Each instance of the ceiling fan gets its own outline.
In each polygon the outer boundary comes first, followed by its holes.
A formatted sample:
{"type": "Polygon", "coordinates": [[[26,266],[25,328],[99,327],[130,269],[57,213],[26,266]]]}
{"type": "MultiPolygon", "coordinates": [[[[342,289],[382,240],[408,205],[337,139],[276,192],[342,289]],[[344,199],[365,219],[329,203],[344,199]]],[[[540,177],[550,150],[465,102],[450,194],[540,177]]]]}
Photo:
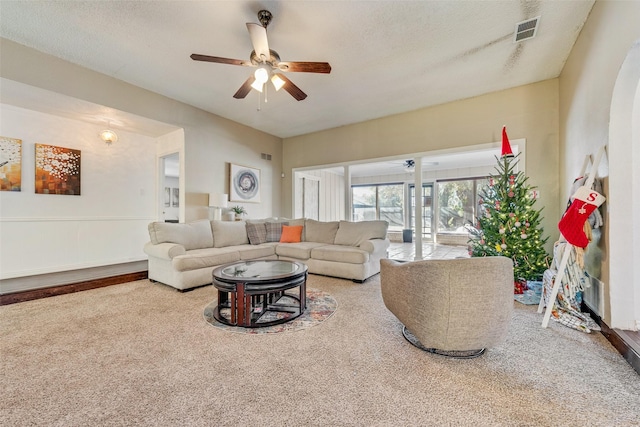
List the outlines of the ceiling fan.
{"type": "Polygon", "coordinates": [[[256,68],[255,72],[246,80],[233,96],[236,100],[245,98],[252,88],[262,93],[264,86],[270,79],[276,90],[283,88],[298,101],[303,100],[308,96],[281,72],[293,72],[330,73],[332,67],[326,62],[301,62],[281,61],[278,53],[269,48],[267,37],[267,28],[272,18],[272,14],[267,10],[260,10],[257,15],[261,24],[251,23],[246,23],[254,50],[251,52],[249,61],[204,55],[195,53],[190,56],[193,60],[251,67],[256,68]]]}

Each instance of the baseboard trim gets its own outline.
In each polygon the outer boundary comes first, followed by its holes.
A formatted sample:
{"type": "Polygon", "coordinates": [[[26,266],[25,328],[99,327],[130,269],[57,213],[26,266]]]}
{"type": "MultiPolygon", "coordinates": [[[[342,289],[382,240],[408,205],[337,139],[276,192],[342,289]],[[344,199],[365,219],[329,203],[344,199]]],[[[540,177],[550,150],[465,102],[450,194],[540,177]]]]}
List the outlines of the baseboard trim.
{"type": "Polygon", "coordinates": [[[69,284],[61,285],[18,292],[0,295],[0,306],[60,295],[104,287],[148,278],[148,271],[137,272],[102,278],[69,284]]]}
{"type": "Polygon", "coordinates": [[[621,336],[615,330],[610,328],[589,306],[583,303],[581,308],[583,312],[588,312],[592,318],[601,328],[601,332],[605,337],[623,357],[640,376],[640,354],[621,336]]]}

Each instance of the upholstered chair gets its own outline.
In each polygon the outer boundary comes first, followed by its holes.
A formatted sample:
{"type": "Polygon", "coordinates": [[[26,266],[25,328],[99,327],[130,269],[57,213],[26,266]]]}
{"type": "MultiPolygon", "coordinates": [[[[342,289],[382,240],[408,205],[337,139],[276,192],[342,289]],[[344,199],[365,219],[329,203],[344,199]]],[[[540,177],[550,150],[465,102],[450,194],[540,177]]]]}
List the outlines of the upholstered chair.
{"type": "Polygon", "coordinates": [[[401,262],[385,259],[381,260],[381,288],[384,305],[404,324],[403,333],[409,342],[426,351],[448,356],[465,358],[476,357],[484,353],[485,349],[499,345],[505,341],[512,314],[514,302],[514,279],[512,259],[505,257],[476,257],[442,260],[426,260],[410,262],[401,262]]]}

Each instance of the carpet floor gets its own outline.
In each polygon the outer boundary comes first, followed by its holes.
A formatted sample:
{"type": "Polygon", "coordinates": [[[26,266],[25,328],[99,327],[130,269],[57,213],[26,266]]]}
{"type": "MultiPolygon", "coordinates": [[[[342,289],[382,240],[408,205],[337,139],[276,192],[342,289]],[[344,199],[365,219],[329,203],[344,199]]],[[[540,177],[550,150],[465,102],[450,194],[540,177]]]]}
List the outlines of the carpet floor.
{"type": "Polygon", "coordinates": [[[185,293],[146,280],[0,307],[0,424],[10,426],[123,426],[142,425],[165,426],[236,426],[241,425],[302,426],[640,426],[640,377],[600,333],[585,334],[552,322],[547,330],[540,327],[542,317],[534,307],[516,303],[508,341],[473,360],[455,360],[421,351],[403,339],[401,323],[383,306],[378,275],[362,284],[310,274],[308,286],[325,291],[337,299],[338,311],[318,326],[290,333],[252,335],[232,333],[212,327],[203,319],[203,309],[216,297],[211,285],[185,293]]]}

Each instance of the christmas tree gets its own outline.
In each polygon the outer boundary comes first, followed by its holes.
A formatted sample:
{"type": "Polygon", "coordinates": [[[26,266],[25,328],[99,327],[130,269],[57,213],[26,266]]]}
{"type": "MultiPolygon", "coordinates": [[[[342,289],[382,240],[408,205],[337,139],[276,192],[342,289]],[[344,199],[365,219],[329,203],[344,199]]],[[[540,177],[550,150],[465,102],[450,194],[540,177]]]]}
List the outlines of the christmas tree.
{"type": "Polygon", "coordinates": [[[549,266],[549,257],[544,248],[547,238],[542,238],[541,211],[534,208],[535,198],[532,191],[536,188],[527,184],[528,178],[521,172],[516,172],[515,168],[518,162],[518,156],[513,156],[506,132],[506,128],[503,128],[503,136],[502,155],[500,159],[496,158],[498,163],[496,168],[497,174],[489,177],[488,184],[480,192],[478,216],[473,227],[469,227],[471,235],[470,243],[470,255],[475,257],[484,256],[505,256],[513,259],[515,279],[538,280],[549,266]]]}

